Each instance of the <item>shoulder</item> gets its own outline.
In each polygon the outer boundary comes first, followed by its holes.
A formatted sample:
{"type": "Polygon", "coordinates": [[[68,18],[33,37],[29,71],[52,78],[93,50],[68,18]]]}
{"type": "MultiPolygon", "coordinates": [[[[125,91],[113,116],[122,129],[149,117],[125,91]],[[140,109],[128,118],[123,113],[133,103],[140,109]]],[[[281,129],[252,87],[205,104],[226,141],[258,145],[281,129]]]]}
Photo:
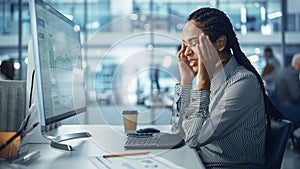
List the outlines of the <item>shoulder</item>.
{"type": "Polygon", "coordinates": [[[258,102],[262,100],[262,90],[261,85],[256,75],[250,71],[248,70],[243,66],[239,66],[235,68],[235,69],[227,80],[226,87],[225,86],[226,97],[230,99],[230,95],[235,100],[242,106],[243,104],[244,106],[258,104],[258,102]]]}
{"type": "MultiPolygon", "coordinates": [[[[230,77],[227,80],[226,86],[226,90],[233,90],[235,94],[244,95],[245,95],[246,98],[251,96],[248,95],[250,94],[253,96],[257,97],[259,96],[262,89],[261,90],[261,85],[256,75],[252,72],[248,70],[243,66],[240,65],[236,67],[236,68],[232,73],[230,77]]],[[[248,98],[249,100],[251,99],[249,98],[248,98]]]]}
{"type": "Polygon", "coordinates": [[[248,70],[243,66],[240,65],[236,67],[229,78],[232,81],[244,80],[248,80],[252,81],[253,80],[258,81],[256,75],[252,72],[248,70]]]}
{"type": "Polygon", "coordinates": [[[298,72],[294,70],[291,66],[287,66],[289,67],[284,68],[281,73],[280,76],[285,76],[283,77],[292,76],[298,76],[298,72]]]}
{"type": "Polygon", "coordinates": [[[269,65],[270,64],[276,66],[276,68],[281,65],[280,64],[280,63],[278,59],[274,56],[271,58],[270,59],[269,65]]]}

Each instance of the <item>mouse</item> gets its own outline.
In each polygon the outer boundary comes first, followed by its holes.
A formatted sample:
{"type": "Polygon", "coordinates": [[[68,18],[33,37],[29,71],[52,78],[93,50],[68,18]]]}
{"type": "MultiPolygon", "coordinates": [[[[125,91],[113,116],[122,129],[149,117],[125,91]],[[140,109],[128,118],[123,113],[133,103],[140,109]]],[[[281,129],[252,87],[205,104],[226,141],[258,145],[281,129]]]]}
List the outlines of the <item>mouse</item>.
{"type": "Polygon", "coordinates": [[[155,128],[150,128],[152,127],[148,128],[143,128],[136,131],[138,133],[158,133],[161,131],[155,128]]]}

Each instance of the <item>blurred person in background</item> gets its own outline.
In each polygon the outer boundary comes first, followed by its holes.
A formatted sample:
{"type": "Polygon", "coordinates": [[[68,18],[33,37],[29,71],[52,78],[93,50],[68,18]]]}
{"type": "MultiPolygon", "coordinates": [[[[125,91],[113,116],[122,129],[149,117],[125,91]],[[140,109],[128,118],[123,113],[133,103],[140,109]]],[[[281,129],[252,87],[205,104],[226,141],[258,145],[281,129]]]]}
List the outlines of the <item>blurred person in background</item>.
{"type": "Polygon", "coordinates": [[[264,56],[266,60],[266,65],[263,70],[262,75],[261,75],[263,79],[265,82],[265,86],[269,96],[274,96],[276,79],[280,71],[280,64],[279,60],[275,57],[271,48],[270,47],[266,47],[264,51],[264,56]]]}
{"type": "Polygon", "coordinates": [[[300,105],[300,82],[299,78],[300,74],[300,53],[298,53],[293,56],[291,64],[283,70],[280,73],[277,79],[276,84],[275,96],[279,101],[288,105],[300,105]]]}
{"type": "Polygon", "coordinates": [[[11,60],[5,60],[7,61],[2,61],[1,66],[0,80],[13,80],[14,78],[15,73],[14,62],[11,60]]]}

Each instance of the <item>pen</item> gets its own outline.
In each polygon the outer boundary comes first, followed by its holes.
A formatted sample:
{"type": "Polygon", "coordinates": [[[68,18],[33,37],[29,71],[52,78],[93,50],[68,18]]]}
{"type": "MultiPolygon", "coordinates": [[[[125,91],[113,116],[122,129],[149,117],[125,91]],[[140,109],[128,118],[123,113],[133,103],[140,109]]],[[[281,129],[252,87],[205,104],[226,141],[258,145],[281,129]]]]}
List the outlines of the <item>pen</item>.
{"type": "Polygon", "coordinates": [[[142,155],[150,153],[151,152],[134,152],[132,153],[127,153],[121,154],[117,154],[103,155],[103,158],[111,158],[116,157],[131,156],[138,155],[142,155]]]}

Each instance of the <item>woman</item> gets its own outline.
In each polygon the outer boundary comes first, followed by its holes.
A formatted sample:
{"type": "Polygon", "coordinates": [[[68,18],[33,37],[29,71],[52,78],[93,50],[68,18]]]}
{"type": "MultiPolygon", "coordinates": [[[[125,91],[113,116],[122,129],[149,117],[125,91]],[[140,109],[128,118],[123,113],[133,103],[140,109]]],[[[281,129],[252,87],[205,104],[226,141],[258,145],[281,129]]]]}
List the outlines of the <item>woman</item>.
{"type": "Polygon", "coordinates": [[[182,45],[177,57],[178,61],[181,79],[180,83],[175,86],[174,104],[173,111],[173,131],[178,132],[184,131],[185,137],[185,141],[191,147],[196,149],[201,159],[207,168],[252,168],[264,164],[265,160],[264,156],[265,150],[266,128],[266,119],[269,115],[266,116],[266,96],[264,87],[260,76],[254,68],[241,50],[230,20],[222,11],[212,8],[201,8],[192,13],[182,31],[182,45]],[[197,78],[197,84],[192,84],[194,78],[197,78]],[[191,88],[195,85],[195,89],[191,88]]]}

